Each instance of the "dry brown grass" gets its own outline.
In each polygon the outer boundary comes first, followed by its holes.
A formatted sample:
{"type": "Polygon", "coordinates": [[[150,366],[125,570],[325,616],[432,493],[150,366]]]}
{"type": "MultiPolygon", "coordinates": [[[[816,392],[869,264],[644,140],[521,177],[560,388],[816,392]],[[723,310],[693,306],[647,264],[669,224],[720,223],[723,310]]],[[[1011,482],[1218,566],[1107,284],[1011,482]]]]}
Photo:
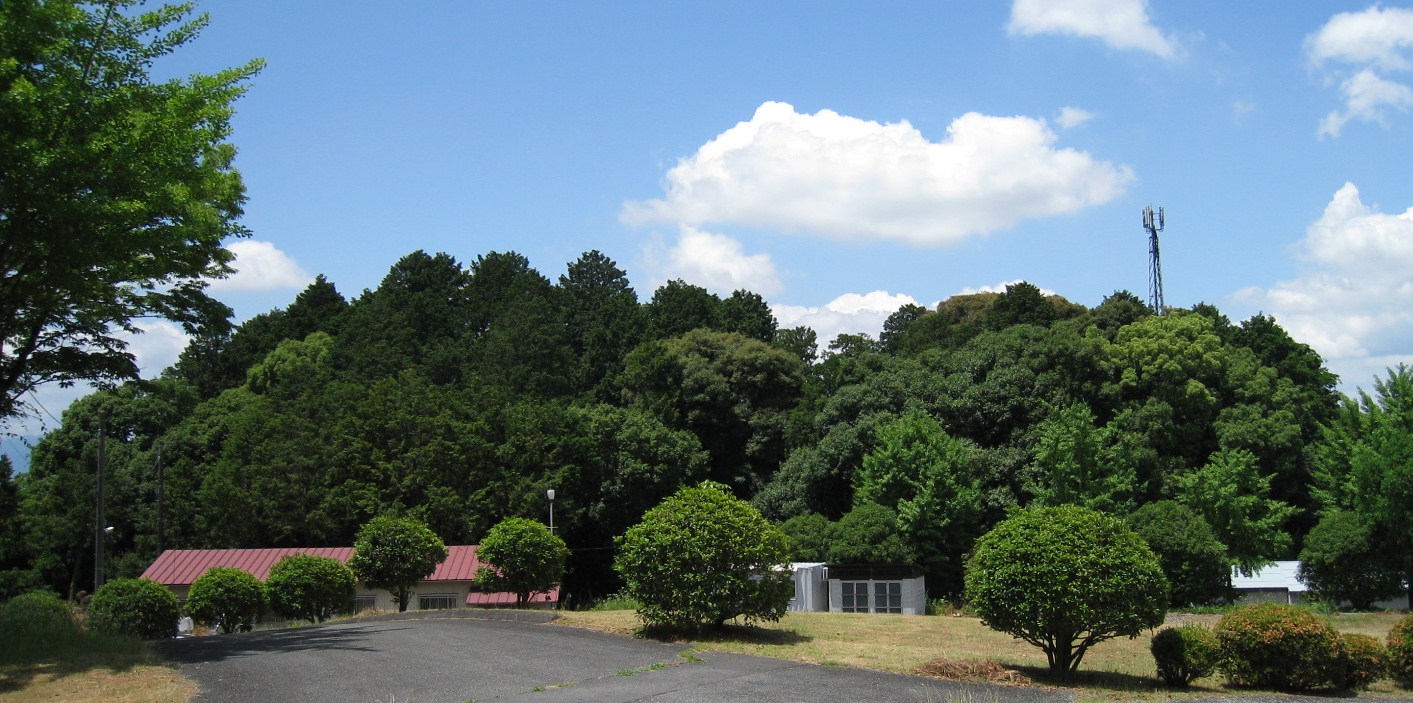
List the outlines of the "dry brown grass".
{"type": "MultiPolygon", "coordinates": [[[[1040,685],[1071,688],[1080,700],[1167,698],[1242,694],[1224,687],[1219,676],[1200,680],[1186,693],[1163,688],[1155,676],[1154,663],[1148,649],[1151,633],[1106,641],[1090,648],[1074,681],[1056,682],[1048,674],[1046,658],[1038,648],[982,625],[977,618],[949,616],[922,617],[827,613],[788,613],[780,622],[757,628],[733,628],[725,634],[689,640],[697,649],[767,656],[825,665],[843,665],[894,672],[958,678],[948,672],[976,670],[961,677],[985,676],[987,671],[1010,671],[1012,684],[1032,680],[1040,685]]],[[[623,634],[633,633],[641,624],[633,611],[564,612],[557,624],[623,634]]],[[[1401,614],[1384,613],[1330,616],[1331,621],[1342,631],[1368,633],[1382,640],[1401,614]]],[[[1214,624],[1221,616],[1174,614],[1167,624],[1194,622],[1214,624]]],[[[1371,689],[1370,694],[1381,697],[1407,697],[1384,681],[1371,689]]]]}
{"type": "Polygon", "coordinates": [[[81,659],[74,661],[0,665],[0,703],[28,703],[42,701],[61,701],[79,703],[185,703],[195,697],[198,690],[196,684],[177,673],[174,667],[162,664],[151,658],[115,661],[111,658],[81,659]]]}

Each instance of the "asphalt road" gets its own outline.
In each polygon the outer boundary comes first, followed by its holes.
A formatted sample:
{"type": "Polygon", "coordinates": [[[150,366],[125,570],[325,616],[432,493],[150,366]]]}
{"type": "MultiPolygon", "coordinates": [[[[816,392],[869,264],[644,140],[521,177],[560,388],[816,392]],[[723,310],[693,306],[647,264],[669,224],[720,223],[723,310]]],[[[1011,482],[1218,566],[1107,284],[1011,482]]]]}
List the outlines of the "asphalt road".
{"type": "Polygon", "coordinates": [[[683,657],[686,647],[526,621],[443,618],[348,623],[167,641],[158,650],[200,685],[199,703],[268,703],[286,701],[314,703],[457,703],[493,701],[548,703],[591,701],[598,703],[711,703],[729,701],[852,703],[859,701],[1056,703],[1071,700],[1069,695],[1033,689],[955,683],[848,668],[816,666],[766,658],[710,653],[683,657]]]}

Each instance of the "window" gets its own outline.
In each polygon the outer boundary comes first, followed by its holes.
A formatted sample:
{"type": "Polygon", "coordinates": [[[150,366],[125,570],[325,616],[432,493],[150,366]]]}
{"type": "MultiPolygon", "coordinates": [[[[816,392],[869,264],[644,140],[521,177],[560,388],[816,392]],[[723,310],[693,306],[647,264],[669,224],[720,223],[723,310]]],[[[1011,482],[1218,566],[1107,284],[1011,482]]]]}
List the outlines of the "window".
{"type": "Polygon", "coordinates": [[[447,593],[439,593],[437,594],[419,594],[419,609],[423,610],[444,609],[452,609],[457,607],[455,594],[447,593]]]}
{"type": "Polygon", "coordinates": [[[874,589],[873,612],[880,613],[889,613],[902,614],[901,582],[893,581],[883,582],[874,582],[874,589]]]}
{"type": "Polygon", "coordinates": [[[374,610],[377,596],[371,595],[357,595],[355,598],[353,613],[358,613],[369,610],[374,610]]]}
{"type": "Polygon", "coordinates": [[[841,581],[841,611],[847,613],[890,613],[903,614],[902,604],[901,581],[841,581]]]}

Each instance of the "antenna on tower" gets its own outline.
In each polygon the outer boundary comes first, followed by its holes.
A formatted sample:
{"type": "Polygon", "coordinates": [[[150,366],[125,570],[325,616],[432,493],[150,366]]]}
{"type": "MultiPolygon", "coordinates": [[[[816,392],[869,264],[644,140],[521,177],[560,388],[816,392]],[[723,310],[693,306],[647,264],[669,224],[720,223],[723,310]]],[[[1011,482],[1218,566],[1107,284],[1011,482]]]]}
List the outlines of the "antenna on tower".
{"type": "Polygon", "coordinates": [[[1149,303],[1156,314],[1162,315],[1165,311],[1158,233],[1164,229],[1164,215],[1163,208],[1159,208],[1155,217],[1152,207],[1148,206],[1143,211],[1143,225],[1149,236],[1149,280],[1150,286],[1149,303]]]}

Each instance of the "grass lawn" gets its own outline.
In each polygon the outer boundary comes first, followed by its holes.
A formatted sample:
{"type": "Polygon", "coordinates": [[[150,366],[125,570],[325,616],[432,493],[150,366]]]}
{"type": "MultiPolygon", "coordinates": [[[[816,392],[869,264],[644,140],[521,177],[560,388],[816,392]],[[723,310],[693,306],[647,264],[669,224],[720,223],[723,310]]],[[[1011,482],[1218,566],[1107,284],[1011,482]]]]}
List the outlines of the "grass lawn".
{"type": "MultiPolygon", "coordinates": [[[[994,662],[1012,673],[1000,680],[1006,682],[1071,689],[1080,700],[1201,697],[1240,695],[1246,691],[1226,688],[1219,675],[1199,680],[1187,691],[1170,690],[1159,683],[1149,649],[1150,632],[1133,639],[1122,638],[1103,642],[1088,651],[1075,680],[1061,684],[1048,677],[1045,656],[1038,648],[987,628],[973,617],[933,616],[928,617],[829,613],[788,613],[780,622],[757,628],[736,627],[719,636],[689,640],[697,649],[774,657],[822,665],[849,666],[911,674],[954,667],[946,665],[994,662]]],[[[629,610],[564,612],[556,624],[631,635],[640,624],[634,612],[629,610]]],[[[1330,615],[1329,620],[1341,631],[1369,634],[1382,641],[1401,613],[1330,615]]],[[[1410,697],[1383,680],[1363,695],[1382,697],[1410,697]]],[[[1170,614],[1168,623],[1195,622],[1215,624],[1218,615],[1170,614]]]]}
{"type": "Polygon", "coordinates": [[[0,622],[0,702],[60,701],[80,703],[185,703],[197,694],[197,686],[149,651],[146,644],[136,637],[112,636],[85,632],[72,622],[63,626],[57,621],[0,622]]]}
{"type": "Polygon", "coordinates": [[[34,701],[60,701],[80,703],[183,703],[192,699],[198,691],[194,683],[178,674],[174,667],[163,664],[150,655],[131,656],[125,655],[93,654],[62,661],[45,661],[0,664],[0,701],[7,703],[28,703],[34,701]]]}

